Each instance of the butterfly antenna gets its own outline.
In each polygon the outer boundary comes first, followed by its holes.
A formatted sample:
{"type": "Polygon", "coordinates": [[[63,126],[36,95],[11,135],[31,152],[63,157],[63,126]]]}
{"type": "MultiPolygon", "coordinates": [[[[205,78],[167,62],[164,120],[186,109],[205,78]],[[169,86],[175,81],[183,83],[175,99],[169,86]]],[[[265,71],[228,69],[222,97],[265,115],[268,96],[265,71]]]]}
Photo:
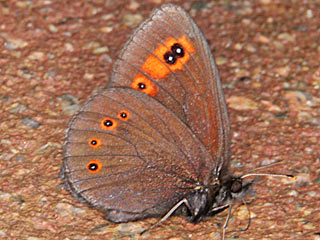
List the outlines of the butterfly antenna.
{"type": "Polygon", "coordinates": [[[241,176],[240,178],[243,179],[247,177],[254,176],[265,176],[280,177],[290,178],[294,178],[295,176],[288,174],[281,174],[265,173],[252,173],[250,174],[246,174],[241,176]]]}
{"type": "Polygon", "coordinates": [[[255,171],[262,169],[267,168],[278,165],[278,164],[282,164],[283,162],[283,160],[279,160],[277,161],[273,163],[272,163],[262,166],[252,169],[251,169],[244,173],[242,174],[244,175],[249,173],[255,171]]]}
{"type": "Polygon", "coordinates": [[[185,204],[190,210],[191,208],[186,198],[184,198],[175,205],[167,212],[165,216],[164,216],[157,222],[151,226],[141,232],[140,235],[141,235],[150,230],[158,226],[163,222],[169,218],[182,204],[185,204]]]}
{"type": "Polygon", "coordinates": [[[241,174],[240,178],[243,179],[247,177],[254,176],[266,176],[281,177],[292,178],[295,176],[288,174],[284,174],[262,173],[252,173],[252,172],[266,168],[267,168],[283,163],[283,160],[279,160],[279,161],[263,166],[252,169],[246,172],[242,175],[241,174]]]}

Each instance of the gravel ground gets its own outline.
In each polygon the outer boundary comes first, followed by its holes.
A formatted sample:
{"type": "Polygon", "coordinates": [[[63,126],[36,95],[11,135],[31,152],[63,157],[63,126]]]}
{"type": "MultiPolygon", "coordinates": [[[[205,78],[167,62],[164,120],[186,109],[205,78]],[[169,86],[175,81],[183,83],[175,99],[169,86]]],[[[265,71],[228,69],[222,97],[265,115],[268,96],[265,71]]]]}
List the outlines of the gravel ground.
{"type": "MultiPolygon", "coordinates": [[[[182,217],[172,217],[159,227],[141,236],[137,233],[157,220],[153,219],[123,224],[111,224],[102,218],[103,214],[73,199],[62,187],[58,176],[62,160],[62,149],[65,129],[71,117],[91,94],[99,90],[108,83],[112,65],[128,36],[139,23],[148,16],[151,10],[166,1],[157,0],[133,1],[91,0],[66,1],[52,0],[0,0],[0,104],[1,108],[0,191],[0,239],[24,239],[28,240],[47,239],[169,239],[173,240],[188,239],[220,239],[226,211],[196,225],[189,223],[182,217]]],[[[204,33],[209,42],[219,68],[229,109],[232,133],[232,167],[238,173],[281,159],[284,163],[266,171],[293,174],[297,176],[295,180],[263,178],[255,184],[255,193],[247,199],[252,216],[250,228],[242,233],[237,230],[247,226],[248,214],[244,205],[235,207],[228,228],[227,239],[320,239],[320,144],[320,1],[259,0],[237,1],[222,0],[218,1],[174,1],[189,11],[204,33]]]]}

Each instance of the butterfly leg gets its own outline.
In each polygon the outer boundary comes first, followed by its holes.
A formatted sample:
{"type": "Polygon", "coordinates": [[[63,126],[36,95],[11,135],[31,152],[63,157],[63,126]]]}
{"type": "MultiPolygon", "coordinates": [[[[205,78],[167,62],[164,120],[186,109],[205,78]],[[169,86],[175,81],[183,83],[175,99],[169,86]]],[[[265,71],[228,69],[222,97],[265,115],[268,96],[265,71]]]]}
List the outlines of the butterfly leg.
{"type": "Polygon", "coordinates": [[[222,240],[225,240],[225,236],[227,227],[231,216],[232,204],[231,202],[229,205],[228,215],[225,221],[223,228],[223,233],[222,240]]]}
{"type": "Polygon", "coordinates": [[[144,230],[140,233],[141,235],[147,231],[148,231],[158,226],[163,222],[169,218],[182,204],[185,204],[190,211],[191,209],[191,207],[187,199],[185,198],[184,198],[175,205],[167,212],[165,216],[162,217],[159,221],[148,228],[144,230]]]}

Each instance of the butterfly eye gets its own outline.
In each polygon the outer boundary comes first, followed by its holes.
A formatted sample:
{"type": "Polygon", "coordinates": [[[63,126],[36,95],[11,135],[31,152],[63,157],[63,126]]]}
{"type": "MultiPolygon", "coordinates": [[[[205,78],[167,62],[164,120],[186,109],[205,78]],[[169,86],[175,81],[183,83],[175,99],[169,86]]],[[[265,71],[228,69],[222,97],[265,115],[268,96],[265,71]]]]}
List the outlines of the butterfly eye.
{"type": "Polygon", "coordinates": [[[101,144],[101,140],[98,138],[91,138],[89,141],[89,143],[90,147],[94,148],[98,148],[101,144]]]}
{"type": "Polygon", "coordinates": [[[102,120],[100,124],[100,128],[104,130],[114,130],[117,126],[118,123],[114,120],[110,118],[106,118],[102,120]]]}
{"type": "Polygon", "coordinates": [[[98,173],[102,168],[102,163],[100,161],[96,160],[91,160],[87,165],[87,170],[91,173],[98,173]]]}
{"type": "Polygon", "coordinates": [[[166,54],[165,52],[164,59],[166,62],[167,63],[170,65],[171,65],[175,64],[177,59],[175,54],[172,52],[167,52],[166,54]]]}
{"type": "Polygon", "coordinates": [[[238,178],[236,179],[232,182],[231,189],[230,189],[232,193],[237,193],[241,192],[242,188],[242,180],[238,178]]]}
{"type": "Polygon", "coordinates": [[[119,111],[118,118],[125,121],[129,120],[130,116],[130,113],[128,111],[124,110],[120,112],[119,111]]]}
{"type": "Polygon", "coordinates": [[[171,48],[172,53],[176,54],[175,55],[175,56],[180,57],[184,57],[185,53],[184,54],[184,50],[182,46],[183,45],[178,44],[180,43],[175,43],[171,48]]]}

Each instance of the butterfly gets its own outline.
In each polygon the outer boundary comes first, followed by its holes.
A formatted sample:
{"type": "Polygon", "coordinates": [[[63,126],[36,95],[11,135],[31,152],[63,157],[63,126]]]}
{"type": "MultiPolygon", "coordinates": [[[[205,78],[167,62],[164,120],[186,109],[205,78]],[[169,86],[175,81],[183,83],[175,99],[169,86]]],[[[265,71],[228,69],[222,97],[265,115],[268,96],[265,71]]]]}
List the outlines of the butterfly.
{"type": "Polygon", "coordinates": [[[155,227],[175,212],[186,215],[190,222],[197,223],[207,216],[212,215],[230,206],[235,199],[241,199],[250,189],[252,182],[243,183],[243,178],[249,175],[233,176],[230,170],[230,129],[227,109],[218,71],[209,47],[201,31],[187,12],[180,7],[172,4],[166,4],[153,11],[148,19],[141,24],[128,40],[113,68],[110,83],[105,90],[91,97],[81,110],[72,119],[67,130],[61,177],[67,190],[77,199],[105,212],[105,219],[116,223],[133,221],[150,217],[162,217],[155,227]]]}

